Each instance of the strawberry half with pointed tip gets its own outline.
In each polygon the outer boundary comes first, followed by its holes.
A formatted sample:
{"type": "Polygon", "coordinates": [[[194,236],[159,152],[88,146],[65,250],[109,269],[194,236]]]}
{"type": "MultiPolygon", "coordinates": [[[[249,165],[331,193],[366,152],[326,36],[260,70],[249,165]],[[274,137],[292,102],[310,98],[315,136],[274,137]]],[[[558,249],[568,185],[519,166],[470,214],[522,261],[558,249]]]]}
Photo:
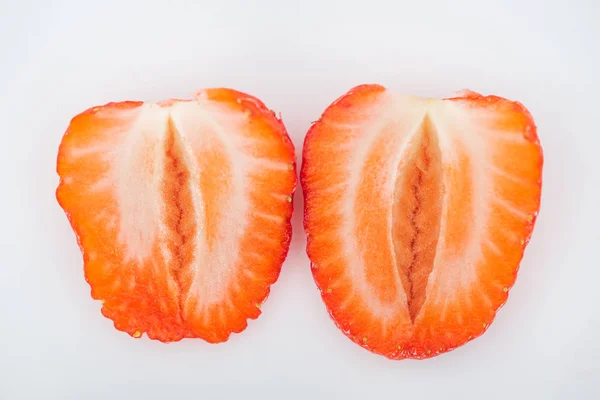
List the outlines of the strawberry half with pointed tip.
{"type": "Polygon", "coordinates": [[[301,178],[305,199],[305,228],[308,238],[307,252],[312,262],[312,273],[334,322],[352,340],[373,352],[394,359],[431,357],[455,348],[482,334],[492,322],[498,309],[505,303],[533,228],[540,204],[543,156],[532,117],[522,105],[496,96],[484,96],[468,91],[449,99],[427,99],[395,94],[378,85],[363,85],[355,88],[332,104],[311,128],[305,140],[301,178]]]}
{"type": "Polygon", "coordinates": [[[86,280],[90,283],[92,297],[103,301],[102,314],[113,320],[116,328],[137,338],[146,333],[149,338],[167,342],[188,338],[202,338],[209,342],[225,342],[231,333],[245,330],[248,318],[257,318],[272,284],[277,280],[290,243],[291,233],[292,197],[296,184],[294,148],[282,123],[257,98],[229,89],[209,89],[196,94],[192,100],[170,100],[158,103],[120,102],[90,109],[74,117],[64,136],[58,153],[57,170],[61,180],[56,195],[77,236],[84,259],[86,280]]]}

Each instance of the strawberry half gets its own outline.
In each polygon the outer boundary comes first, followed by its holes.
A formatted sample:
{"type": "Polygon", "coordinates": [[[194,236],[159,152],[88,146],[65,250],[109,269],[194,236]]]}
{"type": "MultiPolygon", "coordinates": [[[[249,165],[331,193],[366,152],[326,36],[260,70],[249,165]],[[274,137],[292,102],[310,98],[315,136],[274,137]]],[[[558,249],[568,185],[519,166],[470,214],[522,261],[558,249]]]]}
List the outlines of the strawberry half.
{"type": "Polygon", "coordinates": [[[498,309],[505,303],[533,228],[540,205],[543,156],[532,117],[522,105],[496,96],[484,96],[468,91],[449,99],[426,99],[395,94],[378,85],[363,85],[355,88],[332,104],[311,128],[305,140],[301,177],[305,200],[305,228],[308,238],[307,251],[312,263],[313,275],[332,318],[340,329],[355,342],[373,352],[394,359],[431,357],[451,350],[482,334],[492,322],[498,309]]]}
{"type": "Polygon", "coordinates": [[[86,280],[90,283],[92,297],[103,301],[102,314],[113,320],[116,328],[137,338],[146,333],[149,338],[167,342],[196,337],[211,342],[226,342],[231,332],[240,332],[247,327],[247,319],[259,317],[261,305],[278,276],[289,247],[291,232],[292,197],[296,184],[294,148],[281,121],[256,98],[230,89],[209,89],[196,94],[192,100],[169,100],[158,103],[121,102],[90,109],[74,117],[64,136],[58,153],[57,170],[60,177],[57,198],[76,234],[84,259],[86,280]]]}

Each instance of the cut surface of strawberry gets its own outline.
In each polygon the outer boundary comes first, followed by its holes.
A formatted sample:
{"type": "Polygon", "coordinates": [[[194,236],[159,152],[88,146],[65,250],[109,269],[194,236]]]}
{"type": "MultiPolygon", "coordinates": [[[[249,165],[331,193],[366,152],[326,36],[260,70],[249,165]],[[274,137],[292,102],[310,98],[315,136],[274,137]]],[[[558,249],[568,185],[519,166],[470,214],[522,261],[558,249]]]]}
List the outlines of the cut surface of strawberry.
{"type": "Polygon", "coordinates": [[[232,332],[240,332],[246,328],[248,319],[257,318],[272,284],[277,280],[291,240],[292,196],[296,186],[295,153],[283,123],[255,97],[229,89],[205,89],[188,100],[169,100],[157,103],[141,102],[120,102],[90,109],[73,118],[61,142],[57,160],[57,171],[61,179],[56,195],[76,234],[84,260],[85,277],[91,287],[92,298],[102,300],[102,314],[113,320],[116,328],[136,337],[143,335],[165,342],[179,341],[183,338],[201,338],[209,342],[225,342],[232,332]]]}
{"type": "Polygon", "coordinates": [[[394,359],[433,357],[462,345],[485,332],[506,300],[533,229],[540,205],[543,157],[534,120],[521,104],[494,96],[483,96],[468,90],[448,99],[431,99],[397,94],[378,85],[360,85],[336,100],[310,129],[304,143],[301,180],[305,198],[304,224],[308,240],[307,249],[314,277],[328,311],[338,327],[352,340],[370,351],[394,359]]]}

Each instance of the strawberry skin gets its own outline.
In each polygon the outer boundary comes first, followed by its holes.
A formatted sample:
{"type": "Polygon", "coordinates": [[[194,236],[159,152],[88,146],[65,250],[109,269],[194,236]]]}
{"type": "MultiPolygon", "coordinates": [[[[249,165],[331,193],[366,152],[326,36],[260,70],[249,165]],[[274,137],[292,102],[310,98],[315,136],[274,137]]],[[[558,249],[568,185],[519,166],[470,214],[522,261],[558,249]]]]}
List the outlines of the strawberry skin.
{"type": "Polygon", "coordinates": [[[239,333],[247,327],[247,320],[259,317],[261,303],[267,298],[271,285],[277,280],[288,250],[291,236],[292,197],[296,187],[295,152],[283,123],[255,97],[230,89],[217,88],[200,91],[190,100],[171,99],[157,103],[123,102],[92,108],[74,117],[64,135],[58,152],[57,171],[61,181],[56,192],[58,202],[65,212],[76,235],[83,256],[85,277],[91,288],[92,297],[102,302],[102,314],[114,321],[115,328],[137,338],[143,335],[164,342],[178,341],[184,338],[201,338],[212,343],[226,341],[232,332],[239,333]]]}
{"type": "Polygon", "coordinates": [[[540,206],[543,156],[533,118],[521,104],[495,96],[484,96],[467,90],[449,99],[427,99],[393,93],[379,85],[362,85],[354,88],[334,102],[308,132],[304,143],[301,181],[305,199],[304,225],[307,236],[307,249],[313,275],[327,309],[338,328],[354,342],[374,353],[393,359],[428,358],[450,351],[483,334],[493,321],[497,311],[506,301],[533,230],[540,206]]]}

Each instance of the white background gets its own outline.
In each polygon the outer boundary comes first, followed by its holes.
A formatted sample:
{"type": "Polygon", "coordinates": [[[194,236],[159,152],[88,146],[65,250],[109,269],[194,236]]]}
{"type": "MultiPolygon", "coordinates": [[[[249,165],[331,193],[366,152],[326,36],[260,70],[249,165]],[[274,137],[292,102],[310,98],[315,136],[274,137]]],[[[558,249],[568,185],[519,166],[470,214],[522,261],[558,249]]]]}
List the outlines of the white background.
{"type": "Polygon", "coordinates": [[[600,399],[600,188],[598,107],[600,60],[600,4],[596,1],[386,1],[173,1],[19,1],[0,0],[0,24],[1,204],[0,333],[0,399],[405,399],[600,399]],[[303,204],[301,190],[295,196],[294,236],[288,258],[259,319],[250,323],[246,331],[217,346],[193,339],[167,345],[145,339],[135,340],[113,328],[89,295],[75,238],[53,194],[56,187],[55,159],[61,136],[72,116],[91,106],[122,100],[155,100],[186,96],[203,87],[227,86],[255,95],[281,114],[300,155],[304,133],[329,103],[355,85],[374,82],[401,92],[429,96],[445,96],[464,88],[518,100],[529,108],[537,123],[545,157],[542,211],[509,300],[485,335],[455,351],[427,361],[393,361],[368,353],[344,337],[330,320],[311,277],[301,222],[303,204]]]}

